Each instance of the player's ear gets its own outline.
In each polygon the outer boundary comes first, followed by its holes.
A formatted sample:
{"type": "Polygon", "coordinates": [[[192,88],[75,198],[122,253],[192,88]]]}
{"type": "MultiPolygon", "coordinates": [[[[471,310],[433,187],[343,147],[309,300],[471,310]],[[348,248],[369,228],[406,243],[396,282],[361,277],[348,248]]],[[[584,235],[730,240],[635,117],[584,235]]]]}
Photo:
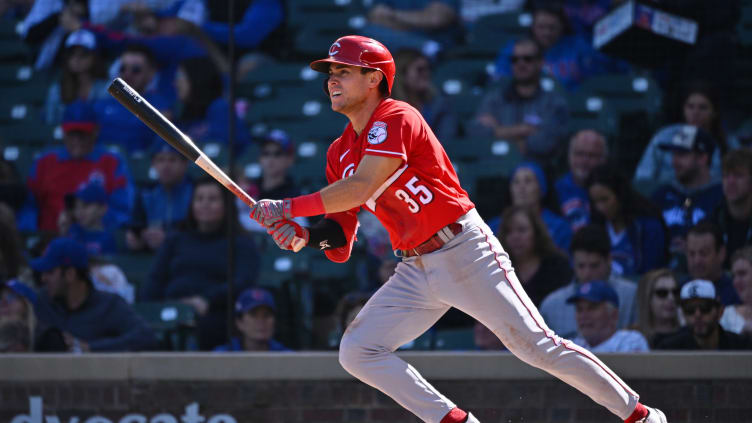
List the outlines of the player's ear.
{"type": "Polygon", "coordinates": [[[369,84],[373,86],[374,87],[378,87],[382,80],[384,76],[382,72],[376,71],[372,71],[374,72],[369,72],[369,84]]]}

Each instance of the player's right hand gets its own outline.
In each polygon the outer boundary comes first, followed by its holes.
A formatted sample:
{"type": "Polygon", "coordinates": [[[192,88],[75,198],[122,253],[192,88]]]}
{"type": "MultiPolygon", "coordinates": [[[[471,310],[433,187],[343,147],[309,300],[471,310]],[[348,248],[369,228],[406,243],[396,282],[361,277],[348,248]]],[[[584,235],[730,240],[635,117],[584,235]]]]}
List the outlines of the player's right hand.
{"type": "Polygon", "coordinates": [[[287,250],[293,250],[293,242],[297,239],[301,239],[303,243],[299,248],[308,244],[309,240],[309,231],[297,223],[291,220],[283,219],[285,220],[280,220],[267,227],[267,233],[272,236],[273,239],[280,249],[287,250]]]}
{"type": "Polygon", "coordinates": [[[290,205],[290,200],[276,200],[262,199],[252,206],[250,210],[250,217],[263,226],[268,228],[278,221],[284,219],[292,219],[289,213],[290,205]]]}

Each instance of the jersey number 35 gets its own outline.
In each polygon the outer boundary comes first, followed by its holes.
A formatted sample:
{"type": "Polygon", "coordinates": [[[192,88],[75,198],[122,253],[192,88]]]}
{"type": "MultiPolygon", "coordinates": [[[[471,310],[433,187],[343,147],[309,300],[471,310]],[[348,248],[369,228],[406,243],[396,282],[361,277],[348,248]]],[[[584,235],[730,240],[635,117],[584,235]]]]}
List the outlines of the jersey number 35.
{"type": "Polygon", "coordinates": [[[395,193],[396,197],[405,202],[412,213],[417,213],[421,210],[420,206],[413,197],[417,198],[418,201],[424,205],[430,203],[433,199],[433,194],[425,185],[417,184],[420,180],[414,175],[405,185],[412,195],[408,194],[405,190],[401,189],[396,190],[395,193]]]}

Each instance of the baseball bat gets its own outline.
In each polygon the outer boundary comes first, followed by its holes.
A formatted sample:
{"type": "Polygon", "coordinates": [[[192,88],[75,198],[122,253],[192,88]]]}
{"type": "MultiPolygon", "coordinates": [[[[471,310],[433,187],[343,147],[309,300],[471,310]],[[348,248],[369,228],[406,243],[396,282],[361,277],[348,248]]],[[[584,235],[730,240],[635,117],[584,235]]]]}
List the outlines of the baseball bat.
{"type": "MultiPolygon", "coordinates": [[[[244,191],[227,175],[186,135],[136,91],[120,78],[115,78],[107,89],[110,94],[127,109],[174,148],[192,162],[196,164],[246,204],[250,206],[256,205],[256,201],[244,191]]],[[[298,252],[303,246],[303,239],[296,236],[292,243],[293,251],[298,252]]]]}

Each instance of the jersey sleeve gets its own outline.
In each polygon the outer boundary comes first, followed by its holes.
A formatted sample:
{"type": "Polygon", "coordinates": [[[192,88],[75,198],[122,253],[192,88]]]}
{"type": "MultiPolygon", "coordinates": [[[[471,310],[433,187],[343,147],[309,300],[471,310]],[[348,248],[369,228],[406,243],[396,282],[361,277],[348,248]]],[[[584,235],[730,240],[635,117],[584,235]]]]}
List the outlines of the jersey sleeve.
{"type": "Polygon", "coordinates": [[[410,125],[406,125],[405,116],[401,114],[397,114],[378,120],[374,121],[368,131],[366,139],[368,144],[364,150],[364,154],[395,158],[393,157],[401,158],[403,162],[407,162],[407,154],[408,146],[405,144],[412,139],[410,132],[410,125]]]}
{"type": "MultiPolygon", "coordinates": [[[[325,254],[329,260],[339,263],[343,263],[349,260],[354,242],[357,238],[356,236],[359,223],[357,217],[359,207],[348,211],[328,214],[324,217],[335,221],[340,225],[344,233],[347,242],[344,246],[337,248],[325,250],[325,254]]],[[[330,184],[340,179],[338,175],[339,171],[338,166],[339,161],[338,150],[330,147],[327,156],[326,177],[329,184],[330,184]]]]}

